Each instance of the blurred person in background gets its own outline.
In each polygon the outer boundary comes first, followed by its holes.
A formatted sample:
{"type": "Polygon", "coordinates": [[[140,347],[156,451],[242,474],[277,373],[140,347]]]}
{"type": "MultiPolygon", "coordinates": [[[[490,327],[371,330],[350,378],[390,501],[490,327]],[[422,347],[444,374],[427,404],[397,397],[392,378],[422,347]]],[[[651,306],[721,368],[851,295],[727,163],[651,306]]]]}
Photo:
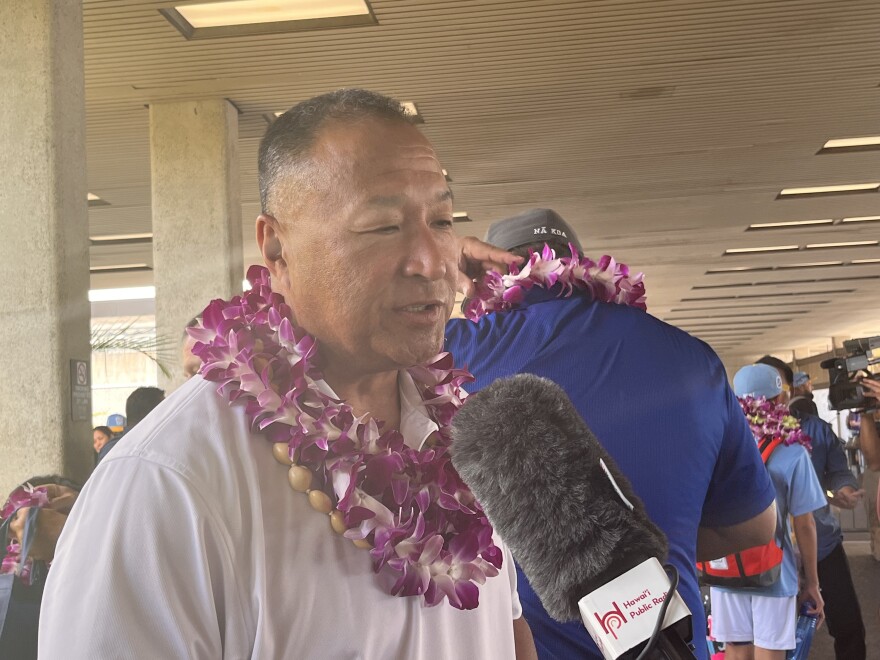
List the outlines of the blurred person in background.
{"type": "Polygon", "coordinates": [[[803,412],[818,416],[818,409],[815,403],[810,376],[806,372],[798,371],[793,374],[792,389],[792,397],[788,407],[793,411],[803,412]]]}
{"type": "Polygon", "coordinates": [[[96,454],[100,453],[101,449],[113,438],[113,431],[107,426],[98,426],[93,429],[93,446],[96,454]]]}
{"type": "Polygon", "coordinates": [[[114,439],[124,432],[126,427],[126,418],[123,414],[116,413],[108,416],[106,425],[112,433],[111,440],[114,439]]]}
{"type": "Polygon", "coordinates": [[[201,317],[200,315],[191,319],[187,324],[183,334],[183,339],[181,360],[184,377],[187,380],[198,373],[201,367],[201,360],[191,352],[195,344],[195,340],[189,336],[187,330],[196,326],[200,323],[201,317]]]}
{"type": "MultiPolygon", "coordinates": [[[[861,383],[864,389],[865,397],[875,399],[873,410],[866,411],[860,414],[858,436],[859,447],[864,456],[867,467],[874,473],[880,472],[880,381],[863,379],[861,383]]],[[[870,492],[873,499],[868,508],[869,526],[871,537],[872,552],[875,559],[880,561],[880,481],[875,490],[872,486],[870,492]]],[[[876,479],[878,475],[865,473],[864,478],[876,479]]]]}
{"type": "Polygon", "coordinates": [[[58,475],[33,477],[14,489],[0,511],[0,598],[0,658],[15,660],[29,660],[37,657],[37,647],[39,614],[48,568],[54,558],[56,543],[81,488],[79,484],[58,475]]]}
{"type": "MultiPolygon", "coordinates": [[[[849,510],[854,509],[863,500],[864,492],[849,467],[843,443],[829,424],[817,416],[794,406],[790,411],[800,422],[802,430],[812,439],[812,451],[810,456],[815,472],[824,491],[831,494],[825,506],[814,513],[817,541],[818,573],[824,599],[829,634],[834,638],[836,660],[864,660],[866,656],[865,630],[858,598],[853,583],[849,564],[843,545],[843,535],[839,521],[832,511],[830,505],[849,510]]],[[[795,385],[795,375],[790,367],[780,359],[767,355],[758,361],[775,368],[783,380],[783,387],[790,391],[795,385]]]]}
{"type": "Polygon", "coordinates": [[[126,402],[126,412],[127,424],[123,432],[105,445],[100,452],[98,458],[98,464],[133,427],[141,421],[165,399],[164,391],[156,387],[139,387],[130,394],[126,402]]]}
{"type": "Polygon", "coordinates": [[[866,398],[874,399],[873,409],[864,412],[860,415],[859,426],[859,443],[869,469],[873,471],[880,471],[880,381],[864,379],[860,381],[866,398]]]}
{"type": "MultiPolygon", "coordinates": [[[[711,587],[712,635],[725,644],[725,659],[730,660],[783,660],[787,651],[796,648],[795,628],[798,602],[811,602],[814,606],[807,611],[818,616],[820,625],[823,614],[823,596],[818,574],[816,525],[813,513],[826,505],[825,497],[809,458],[807,438],[792,428],[785,439],[769,456],[766,466],[776,490],[777,520],[776,542],[783,554],[780,576],[776,582],[766,587],[734,588],[711,587]],[[796,539],[804,573],[803,587],[799,584],[797,563],[792,541],[792,531],[796,539]]],[[[763,363],[742,367],[733,378],[734,391],[744,406],[749,404],[749,397],[775,405],[774,409],[785,414],[788,398],[781,375],[770,365],[763,363]]]]}

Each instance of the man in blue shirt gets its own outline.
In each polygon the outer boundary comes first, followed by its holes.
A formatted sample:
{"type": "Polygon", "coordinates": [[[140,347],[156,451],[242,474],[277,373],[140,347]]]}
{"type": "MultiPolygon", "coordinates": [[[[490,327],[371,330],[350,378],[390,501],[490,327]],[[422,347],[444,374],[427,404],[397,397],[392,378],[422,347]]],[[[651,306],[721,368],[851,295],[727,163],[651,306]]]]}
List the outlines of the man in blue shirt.
{"type": "MultiPolygon", "coordinates": [[[[774,584],[766,587],[746,589],[710,588],[714,637],[725,644],[725,660],[746,660],[756,657],[755,650],[762,649],[761,659],[783,660],[786,651],[796,647],[795,630],[798,594],[813,603],[812,612],[821,618],[823,611],[823,600],[819,587],[816,532],[813,512],[825,506],[825,498],[805,447],[796,443],[779,445],[768,458],[767,467],[776,491],[777,519],[776,542],[784,551],[780,577],[774,584]],[[800,590],[797,565],[791,537],[792,527],[797,540],[804,572],[804,588],[800,590]],[[793,523],[789,527],[789,515],[793,523]]],[[[737,397],[763,398],[772,403],[787,403],[781,377],[774,368],[765,364],[743,366],[732,380],[737,397]]]]}
{"type": "MultiPolygon", "coordinates": [[[[849,565],[843,546],[843,536],[839,522],[827,502],[822,508],[814,512],[817,540],[818,578],[825,603],[825,613],[829,633],[834,639],[836,660],[866,660],[865,628],[856,591],[853,584],[849,565]]],[[[849,467],[842,443],[829,424],[820,418],[790,405],[793,414],[799,418],[803,430],[812,440],[811,461],[821,486],[833,495],[829,501],[839,508],[852,510],[860,503],[864,494],[849,467]]],[[[795,386],[794,374],[790,366],[773,356],[764,356],[759,362],[775,368],[785,384],[795,386]]]]}
{"type": "MultiPolygon", "coordinates": [[[[729,388],[722,363],[707,345],[633,307],[597,302],[582,290],[560,299],[558,286],[548,290],[534,287],[517,309],[489,314],[476,323],[455,318],[446,325],[446,346],[460,366],[468,367],[477,379],[467,390],[474,392],[503,376],[526,372],[549,378],[562,386],[586,422],[631,481],[651,518],[669,537],[669,560],[681,573],[679,591],[692,612],[697,658],[706,658],[705,619],[694,568],[696,558],[713,559],[770,540],[775,522],[774,491],[739,405],[729,388]]],[[[524,575],[518,571],[520,598],[542,660],[602,657],[580,622],[560,624],[548,616],[524,575]]],[[[561,255],[567,255],[569,241],[580,249],[575,233],[556,212],[540,208],[494,224],[489,231],[487,242],[520,254],[548,243],[561,255]]]]}

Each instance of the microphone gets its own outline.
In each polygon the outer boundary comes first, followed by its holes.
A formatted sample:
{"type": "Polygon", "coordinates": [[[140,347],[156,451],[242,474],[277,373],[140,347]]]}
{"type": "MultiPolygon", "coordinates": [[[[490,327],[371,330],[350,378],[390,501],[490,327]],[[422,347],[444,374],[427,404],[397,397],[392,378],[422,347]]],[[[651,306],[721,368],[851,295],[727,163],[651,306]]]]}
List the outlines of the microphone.
{"type": "Polygon", "coordinates": [[[478,500],[492,525],[506,542],[550,616],[561,622],[580,618],[606,659],[663,658],[670,660],[693,659],[691,613],[675,589],[661,564],[666,559],[668,547],[664,533],[651,521],[631,485],[585,423],[563,390],[553,382],[527,373],[499,380],[468,398],[453,420],[451,454],[453,465],[478,500]]]}

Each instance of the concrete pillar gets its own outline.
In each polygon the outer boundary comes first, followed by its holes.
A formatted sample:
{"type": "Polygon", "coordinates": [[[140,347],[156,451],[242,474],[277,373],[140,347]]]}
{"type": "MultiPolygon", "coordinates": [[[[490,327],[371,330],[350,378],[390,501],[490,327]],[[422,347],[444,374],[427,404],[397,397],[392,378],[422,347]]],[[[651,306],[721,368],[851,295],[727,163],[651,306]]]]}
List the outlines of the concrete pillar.
{"type": "Polygon", "coordinates": [[[168,391],[183,382],[180,354],[183,330],[190,319],[197,314],[215,297],[227,298],[240,292],[243,275],[242,237],[238,157],[238,121],[236,108],[224,99],[151,104],[150,109],[150,128],[152,195],[152,221],[156,299],[157,337],[166,344],[171,377],[160,374],[159,385],[168,391]]]}
{"type": "Polygon", "coordinates": [[[91,414],[88,384],[74,416],[71,399],[71,359],[89,363],[89,271],[82,12],[82,1],[30,0],[23,2],[0,2],[0,149],[0,347],[4,385],[0,403],[0,499],[4,499],[13,486],[31,476],[56,472],[84,481],[92,465],[91,414]]]}
{"type": "Polygon", "coordinates": [[[812,355],[812,351],[808,348],[797,348],[793,350],[793,361],[792,365],[793,369],[798,370],[800,369],[800,363],[801,363],[812,355]]]}

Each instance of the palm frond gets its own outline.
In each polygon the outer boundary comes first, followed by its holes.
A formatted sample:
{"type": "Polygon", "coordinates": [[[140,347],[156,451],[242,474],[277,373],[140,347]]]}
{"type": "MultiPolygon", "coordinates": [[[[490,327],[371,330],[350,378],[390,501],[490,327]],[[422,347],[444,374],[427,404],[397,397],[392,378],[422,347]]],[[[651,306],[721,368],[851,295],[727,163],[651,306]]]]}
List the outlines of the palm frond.
{"type": "Polygon", "coordinates": [[[99,324],[92,327],[90,341],[92,352],[128,351],[141,353],[154,362],[166,377],[171,378],[171,372],[166,364],[171,358],[174,342],[166,338],[157,337],[155,330],[142,330],[136,327],[137,319],[127,322],[120,322],[105,324],[99,324]]]}

